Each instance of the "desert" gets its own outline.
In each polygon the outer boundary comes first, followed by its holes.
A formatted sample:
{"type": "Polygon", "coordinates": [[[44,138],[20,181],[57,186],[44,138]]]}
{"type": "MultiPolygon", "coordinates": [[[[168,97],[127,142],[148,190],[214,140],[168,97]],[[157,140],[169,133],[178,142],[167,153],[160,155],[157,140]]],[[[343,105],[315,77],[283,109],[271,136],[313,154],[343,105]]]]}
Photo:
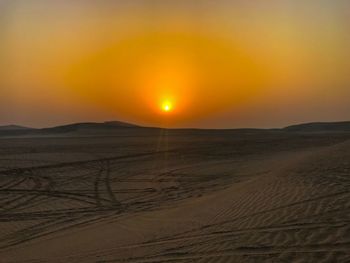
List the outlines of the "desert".
{"type": "Polygon", "coordinates": [[[0,139],[0,191],[1,197],[0,230],[0,262],[211,262],[350,262],[350,194],[349,190],[350,162],[350,134],[344,122],[342,125],[326,124],[310,130],[310,125],[283,129],[263,130],[259,129],[215,130],[185,129],[162,129],[115,125],[106,129],[105,124],[75,125],[65,128],[17,131],[11,137],[11,128],[3,129],[0,139]]]}

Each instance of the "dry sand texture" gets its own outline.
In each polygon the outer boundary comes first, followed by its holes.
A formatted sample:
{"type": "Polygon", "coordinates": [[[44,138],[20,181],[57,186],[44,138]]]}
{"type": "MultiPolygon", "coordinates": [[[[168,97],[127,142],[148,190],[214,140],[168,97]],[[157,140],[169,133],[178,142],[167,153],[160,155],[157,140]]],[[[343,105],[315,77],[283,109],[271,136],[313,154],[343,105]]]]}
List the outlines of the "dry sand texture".
{"type": "Polygon", "coordinates": [[[350,140],[350,133],[302,134],[270,131],[161,131],[146,135],[142,132],[128,136],[37,138],[0,138],[0,262],[206,262],[350,262],[350,140]]]}

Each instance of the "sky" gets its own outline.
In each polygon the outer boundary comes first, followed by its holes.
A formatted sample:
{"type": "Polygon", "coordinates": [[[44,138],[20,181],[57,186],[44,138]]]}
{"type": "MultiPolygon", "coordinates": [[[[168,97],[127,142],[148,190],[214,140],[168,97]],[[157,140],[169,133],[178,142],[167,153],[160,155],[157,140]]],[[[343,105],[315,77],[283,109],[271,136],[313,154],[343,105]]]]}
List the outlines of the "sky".
{"type": "Polygon", "coordinates": [[[230,0],[114,0],[0,0],[0,125],[19,124],[34,127],[46,127],[75,122],[118,120],[150,126],[211,128],[268,127],[280,127],[301,122],[350,120],[350,2],[346,0],[230,0]]]}

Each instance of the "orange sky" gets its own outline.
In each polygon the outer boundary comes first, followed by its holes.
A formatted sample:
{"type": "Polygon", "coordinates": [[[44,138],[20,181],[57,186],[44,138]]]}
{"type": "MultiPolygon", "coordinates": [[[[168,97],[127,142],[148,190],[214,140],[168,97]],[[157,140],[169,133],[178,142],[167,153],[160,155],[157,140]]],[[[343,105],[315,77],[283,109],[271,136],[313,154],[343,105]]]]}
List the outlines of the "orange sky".
{"type": "Polygon", "coordinates": [[[158,0],[102,1],[84,0],[71,1],[25,0],[6,0],[0,2],[0,124],[14,123],[38,127],[81,121],[123,120],[151,126],[224,128],[247,127],[273,127],[308,121],[326,121],[350,119],[350,53],[349,2],[341,0],[328,1],[324,0],[218,1],[178,1],[158,0]],[[168,112],[162,111],[162,106],[167,101],[173,108],[168,112]]]}

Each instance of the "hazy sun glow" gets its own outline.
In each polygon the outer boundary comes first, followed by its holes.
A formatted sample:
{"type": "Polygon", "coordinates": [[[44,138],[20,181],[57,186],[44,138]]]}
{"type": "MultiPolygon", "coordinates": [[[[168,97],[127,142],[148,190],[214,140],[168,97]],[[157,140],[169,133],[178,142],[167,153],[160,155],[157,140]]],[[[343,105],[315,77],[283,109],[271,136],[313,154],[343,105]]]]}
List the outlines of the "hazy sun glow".
{"type": "Polygon", "coordinates": [[[350,118],[350,76],[348,72],[350,65],[350,38],[349,19],[350,1],[338,0],[278,0],[264,1],[222,0],[212,1],[206,0],[166,1],[162,0],[104,1],[84,1],[0,0],[0,124],[15,123],[38,127],[83,121],[123,120],[147,126],[225,128],[240,127],[276,127],[298,122],[321,120],[345,120],[350,118]]]}
{"type": "Polygon", "coordinates": [[[167,101],[164,101],[162,105],[162,110],[165,112],[170,112],[172,109],[173,108],[171,102],[167,101]]]}

